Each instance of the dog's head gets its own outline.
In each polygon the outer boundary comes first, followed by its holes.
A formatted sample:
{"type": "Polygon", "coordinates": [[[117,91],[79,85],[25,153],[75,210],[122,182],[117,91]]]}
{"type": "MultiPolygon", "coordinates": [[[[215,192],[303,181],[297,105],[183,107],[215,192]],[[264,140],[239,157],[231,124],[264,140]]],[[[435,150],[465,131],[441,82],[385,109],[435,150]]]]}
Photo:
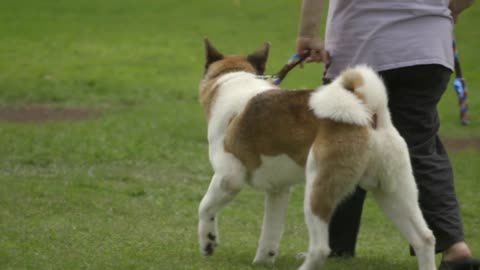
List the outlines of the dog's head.
{"type": "Polygon", "coordinates": [[[270,44],[266,43],[254,52],[248,55],[238,56],[225,56],[216,49],[206,37],[205,39],[206,61],[205,66],[204,79],[209,79],[216,78],[226,73],[238,71],[243,71],[260,75],[264,74],[266,67],[266,63],[268,56],[270,44]]]}

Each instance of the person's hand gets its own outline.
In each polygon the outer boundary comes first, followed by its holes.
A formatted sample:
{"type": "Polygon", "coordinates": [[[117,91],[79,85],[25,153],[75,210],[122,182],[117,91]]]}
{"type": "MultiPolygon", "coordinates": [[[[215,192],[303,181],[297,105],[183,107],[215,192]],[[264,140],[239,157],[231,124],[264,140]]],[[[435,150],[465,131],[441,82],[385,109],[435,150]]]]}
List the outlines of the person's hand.
{"type": "MultiPolygon", "coordinates": [[[[324,47],[324,43],[320,38],[316,37],[298,37],[296,47],[297,53],[303,53],[305,50],[310,49],[310,55],[304,62],[310,63],[313,62],[320,62],[329,63],[329,56],[324,47]]],[[[301,63],[299,67],[303,67],[303,63],[301,63]]]]}
{"type": "Polygon", "coordinates": [[[473,5],[474,1],[475,0],[450,0],[449,7],[450,10],[454,21],[456,23],[461,12],[472,5],[473,5]]]}

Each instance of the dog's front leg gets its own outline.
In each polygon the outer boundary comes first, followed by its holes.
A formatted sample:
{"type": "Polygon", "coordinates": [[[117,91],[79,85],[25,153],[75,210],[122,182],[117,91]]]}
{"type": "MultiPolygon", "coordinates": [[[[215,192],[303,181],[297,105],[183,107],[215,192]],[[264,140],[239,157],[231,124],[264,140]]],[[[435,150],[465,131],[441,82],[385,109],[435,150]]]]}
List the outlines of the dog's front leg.
{"type": "Polygon", "coordinates": [[[244,182],[243,176],[241,174],[233,176],[231,175],[225,175],[216,173],[213,177],[207,192],[200,203],[199,212],[199,223],[198,228],[199,240],[199,244],[202,254],[208,256],[213,254],[215,249],[219,242],[219,236],[217,226],[217,215],[218,211],[229,203],[238,193],[243,186],[244,182]]]}
{"type": "Polygon", "coordinates": [[[284,227],[285,217],[288,206],[290,192],[290,188],[282,191],[266,193],[263,224],[259,244],[255,258],[253,262],[255,264],[273,264],[276,257],[278,255],[279,243],[283,233],[284,227]]]}

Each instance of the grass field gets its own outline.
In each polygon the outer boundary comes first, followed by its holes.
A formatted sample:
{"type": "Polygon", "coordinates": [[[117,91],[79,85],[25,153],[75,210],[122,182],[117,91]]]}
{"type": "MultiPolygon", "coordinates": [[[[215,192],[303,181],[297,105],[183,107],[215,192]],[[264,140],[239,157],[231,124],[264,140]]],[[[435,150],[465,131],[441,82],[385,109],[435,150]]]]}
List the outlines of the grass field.
{"type": "MultiPolygon", "coordinates": [[[[203,38],[206,34],[224,53],[244,53],[252,51],[266,40],[272,43],[271,57],[267,73],[272,73],[281,67],[293,51],[300,1],[214,0],[210,1],[138,0],[97,1],[91,0],[64,1],[2,0],[0,4],[0,108],[7,110],[21,109],[32,105],[50,108],[79,108],[95,111],[98,116],[78,121],[21,122],[0,120],[0,269],[270,269],[251,265],[260,231],[264,196],[247,188],[222,213],[220,222],[221,246],[212,258],[200,256],[197,245],[197,207],[209,183],[211,171],[208,161],[205,120],[197,98],[197,86],[203,70],[203,38]]],[[[450,88],[440,106],[442,124],[441,135],[445,138],[480,139],[480,121],[480,66],[480,29],[480,8],[478,4],[462,16],[456,31],[461,60],[470,91],[471,125],[464,127],[459,124],[455,93],[450,88]]],[[[416,269],[416,259],[409,256],[407,244],[368,198],[366,205],[356,258],[351,260],[331,259],[324,269],[416,269]]],[[[476,255],[480,256],[480,150],[472,149],[450,152],[456,175],[456,185],[461,203],[467,239],[476,255]]],[[[293,193],[280,255],[274,269],[293,269],[302,263],[294,255],[307,249],[307,234],[303,219],[302,187],[297,187],[293,193]]],[[[321,65],[291,72],[284,87],[315,87],[320,83],[321,65]]]]}

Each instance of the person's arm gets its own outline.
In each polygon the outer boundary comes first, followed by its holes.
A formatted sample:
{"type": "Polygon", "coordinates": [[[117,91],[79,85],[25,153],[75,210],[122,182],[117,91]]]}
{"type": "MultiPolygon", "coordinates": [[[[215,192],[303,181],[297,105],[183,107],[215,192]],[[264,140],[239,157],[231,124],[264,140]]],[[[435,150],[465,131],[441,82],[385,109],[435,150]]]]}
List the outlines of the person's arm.
{"type": "Polygon", "coordinates": [[[320,22],[323,14],[324,6],[324,0],[303,0],[302,5],[299,26],[299,37],[310,37],[318,36],[320,22]]]}
{"type": "Polygon", "coordinates": [[[473,4],[475,0],[450,0],[449,9],[451,10],[452,16],[455,22],[457,21],[458,17],[462,11],[473,5],[473,4]]]}
{"type": "Polygon", "coordinates": [[[306,62],[328,62],[328,57],[326,52],[324,49],[324,45],[322,40],[319,36],[319,29],[324,9],[324,0],[303,0],[302,5],[299,26],[298,30],[297,45],[297,52],[301,53],[302,52],[307,49],[311,49],[310,57],[306,59],[306,62]]]}

